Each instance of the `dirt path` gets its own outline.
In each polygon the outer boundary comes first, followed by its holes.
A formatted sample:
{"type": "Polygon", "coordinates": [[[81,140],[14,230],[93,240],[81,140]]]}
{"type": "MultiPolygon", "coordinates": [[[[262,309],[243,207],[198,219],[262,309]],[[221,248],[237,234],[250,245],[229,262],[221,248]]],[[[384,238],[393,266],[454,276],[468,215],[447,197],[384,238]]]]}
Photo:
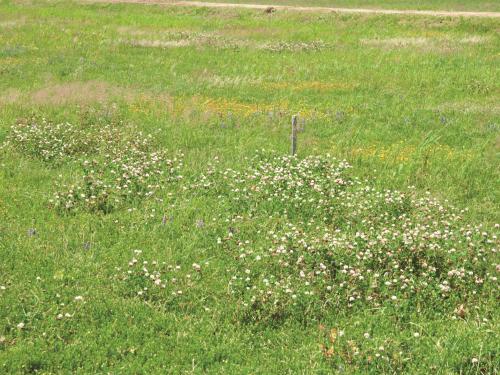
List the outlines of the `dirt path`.
{"type": "Polygon", "coordinates": [[[268,10],[272,9],[277,11],[281,10],[307,12],[336,13],[378,14],[393,15],[419,15],[428,16],[451,17],[477,17],[500,18],[500,12],[474,12],[452,11],[411,10],[372,9],[350,8],[316,7],[294,6],[272,5],[245,4],[218,3],[194,1],[179,1],[157,0],[84,0],[87,2],[124,3],[156,4],[160,5],[181,6],[203,7],[216,8],[238,8],[249,9],[268,10]]]}

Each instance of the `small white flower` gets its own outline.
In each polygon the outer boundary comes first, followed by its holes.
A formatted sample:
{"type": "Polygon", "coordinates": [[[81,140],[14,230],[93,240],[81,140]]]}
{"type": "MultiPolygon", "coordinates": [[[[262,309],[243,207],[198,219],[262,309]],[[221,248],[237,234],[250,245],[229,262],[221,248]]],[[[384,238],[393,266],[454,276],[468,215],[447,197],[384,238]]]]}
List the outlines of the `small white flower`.
{"type": "Polygon", "coordinates": [[[84,300],[83,296],[79,296],[81,295],[77,296],[73,299],[76,301],[83,301],[84,300]]]}
{"type": "Polygon", "coordinates": [[[17,328],[19,329],[23,329],[25,326],[26,325],[22,322],[21,322],[17,324],[17,328]]]}
{"type": "Polygon", "coordinates": [[[370,334],[367,332],[365,333],[363,334],[365,335],[363,335],[365,339],[369,339],[370,338],[370,334]]]}

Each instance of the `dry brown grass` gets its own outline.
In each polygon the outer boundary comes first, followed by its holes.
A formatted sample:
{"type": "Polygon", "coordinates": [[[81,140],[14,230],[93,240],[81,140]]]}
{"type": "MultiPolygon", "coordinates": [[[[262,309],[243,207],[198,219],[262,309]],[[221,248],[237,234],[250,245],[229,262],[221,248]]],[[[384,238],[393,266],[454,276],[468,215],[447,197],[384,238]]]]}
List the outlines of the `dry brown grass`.
{"type": "Polygon", "coordinates": [[[22,94],[20,90],[15,88],[8,88],[7,90],[3,91],[0,95],[0,105],[4,105],[13,104],[20,100],[22,94]]]}
{"type": "Polygon", "coordinates": [[[500,115],[500,105],[493,97],[492,99],[479,101],[475,100],[461,101],[447,102],[441,104],[435,108],[432,108],[432,110],[445,111],[453,111],[465,113],[478,114],[487,114],[500,115]]]}
{"type": "Polygon", "coordinates": [[[119,38],[116,43],[139,47],[162,48],[174,48],[190,46],[201,47],[209,46],[219,48],[229,48],[242,46],[246,43],[231,38],[227,38],[217,33],[211,33],[199,32],[188,30],[181,31],[177,30],[157,30],[125,29],[120,32],[124,34],[124,38],[119,38]],[[142,38],[133,38],[141,35],[142,38]]]}
{"type": "Polygon", "coordinates": [[[206,73],[207,74],[200,75],[196,79],[197,82],[207,83],[206,84],[211,87],[223,87],[246,86],[257,86],[262,84],[265,80],[263,77],[246,75],[232,76],[222,76],[214,74],[206,73]]]}
{"type": "Polygon", "coordinates": [[[19,27],[25,24],[26,23],[26,19],[24,18],[18,18],[20,19],[4,20],[0,21],[0,29],[5,29],[19,27]]]}
{"type": "Polygon", "coordinates": [[[132,111],[142,111],[146,108],[154,107],[158,105],[173,111],[173,104],[174,100],[167,92],[156,92],[134,88],[129,88],[113,85],[107,82],[94,80],[85,82],[80,81],[76,81],[64,83],[50,83],[44,87],[31,91],[22,91],[16,88],[9,88],[3,91],[0,95],[0,106],[15,104],[28,107],[47,106],[56,106],[73,105],[86,106],[98,104],[109,104],[119,102],[124,102],[128,104],[132,111]]]}
{"type": "Polygon", "coordinates": [[[139,40],[134,40],[128,41],[128,44],[139,47],[165,48],[169,48],[184,47],[189,46],[195,44],[194,41],[185,39],[183,40],[154,40],[143,39],[139,40]]]}
{"type": "Polygon", "coordinates": [[[126,89],[115,86],[103,81],[93,81],[81,82],[77,81],[68,83],[54,84],[50,85],[35,91],[29,95],[30,101],[35,104],[63,105],[66,104],[86,104],[103,102],[107,102],[115,98],[123,98],[129,100],[133,97],[126,89]]]}
{"type": "Polygon", "coordinates": [[[416,47],[428,46],[432,44],[432,39],[428,38],[420,37],[410,37],[406,38],[402,37],[396,37],[398,38],[376,39],[362,39],[361,42],[364,45],[389,48],[397,48],[416,47]]]}
{"type": "Polygon", "coordinates": [[[157,30],[149,29],[139,28],[128,26],[119,26],[116,30],[119,34],[123,34],[127,35],[136,36],[148,35],[154,32],[160,32],[157,30]]]}
{"type": "Polygon", "coordinates": [[[421,52],[443,52],[441,53],[451,52],[463,48],[467,45],[476,45],[488,43],[491,39],[488,37],[477,35],[471,35],[461,38],[426,37],[402,37],[379,39],[361,39],[360,43],[367,46],[389,50],[398,49],[412,49],[421,52]]]}
{"type": "Polygon", "coordinates": [[[346,83],[342,82],[331,82],[313,81],[293,82],[289,82],[284,81],[280,82],[271,82],[264,84],[264,87],[271,89],[277,89],[299,91],[314,90],[324,92],[322,91],[345,90],[351,90],[357,87],[355,84],[346,83]]]}
{"type": "Polygon", "coordinates": [[[459,43],[464,44],[481,44],[488,43],[491,39],[491,38],[484,36],[476,35],[472,35],[470,36],[469,36],[459,39],[459,43]]]}
{"type": "Polygon", "coordinates": [[[51,83],[44,87],[30,92],[23,92],[16,88],[10,88],[4,91],[0,96],[0,104],[5,105],[18,103],[29,105],[50,105],[57,106],[71,104],[85,105],[97,103],[107,103],[113,100],[118,100],[133,101],[139,94],[133,90],[113,85],[107,82],[94,80],[85,82],[77,81],[65,83],[51,83]]]}

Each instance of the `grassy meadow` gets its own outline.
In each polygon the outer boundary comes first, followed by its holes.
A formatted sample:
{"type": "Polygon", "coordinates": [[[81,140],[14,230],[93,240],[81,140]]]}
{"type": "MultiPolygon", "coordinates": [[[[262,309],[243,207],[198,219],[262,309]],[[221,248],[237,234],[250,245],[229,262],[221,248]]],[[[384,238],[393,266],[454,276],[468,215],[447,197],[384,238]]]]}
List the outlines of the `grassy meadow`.
{"type": "MultiPolygon", "coordinates": [[[[114,4],[86,4],[63,1],[1,1],[0,6],[0,358],[0,373],[102,373],[403,374],[491,374],[499,372],[498,258],[500,113],[499,22],[495,19],[323,14],[114,4]],[[297,157],[290,157],[290,118],[296,113],[299,125],[297,157]]],[[[461,10],[498,10],[494,2],[451,1],[461,10]]]]}

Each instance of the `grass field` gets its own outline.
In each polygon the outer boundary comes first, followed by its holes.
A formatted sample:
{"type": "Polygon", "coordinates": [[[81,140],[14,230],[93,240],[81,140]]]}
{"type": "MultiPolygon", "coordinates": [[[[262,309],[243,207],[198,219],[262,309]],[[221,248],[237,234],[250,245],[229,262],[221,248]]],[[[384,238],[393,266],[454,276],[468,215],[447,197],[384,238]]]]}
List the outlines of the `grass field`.
{"type": "MultiPolygon", "coordinates": [[[[325,373],[492,374],[498,372],[498,260],[500,110],[498,21],[491,19],[316,14],[162,7],[126,4],[94,5],[65,2],[0,2],[0,144],[0,314],[0,373],[325,373]],[[290,118],[299,115],[298,158],[284,158],[290,147],[290,118]]],[[[449,1],[461,10],[498,10],[494,2],[449,1]]],[[[404,2],[383,2],[383,6],[396,7],[404,2]]]]}
{"type": "Polygon", "coordinates": [[[493,11],[497,12],[500,11],[500,5],[497,1],[485,0],[474,1],[466,0],[387,0],[383,1],[371,0],[317,0],[313,1],[297,0],[278,0],[274,1],[258,0],[251,0],[247,1],[243,0],[206,0],[206,2],[213,2],[228,3],[286,5],[299,6],[336,7],[356,8],[391,9],[439,10],[450,11],[493,11]]]}

